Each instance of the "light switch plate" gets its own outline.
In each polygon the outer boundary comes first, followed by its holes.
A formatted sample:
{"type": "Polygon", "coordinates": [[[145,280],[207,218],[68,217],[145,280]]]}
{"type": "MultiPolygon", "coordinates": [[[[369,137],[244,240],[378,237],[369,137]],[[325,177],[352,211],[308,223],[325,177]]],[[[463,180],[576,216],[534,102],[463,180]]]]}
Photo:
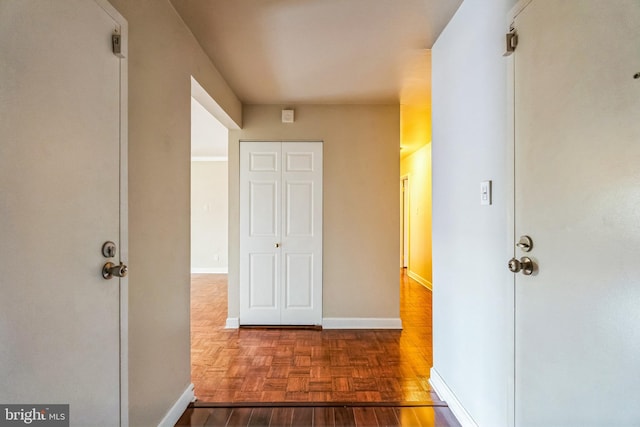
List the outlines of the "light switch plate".
{"type": "Polygon", "coordinates": [[[480,184],[480,204],[483,205],[491,205],[492,203],[492,181],[488,180],[490,181],[482,181],[480,184]]]}

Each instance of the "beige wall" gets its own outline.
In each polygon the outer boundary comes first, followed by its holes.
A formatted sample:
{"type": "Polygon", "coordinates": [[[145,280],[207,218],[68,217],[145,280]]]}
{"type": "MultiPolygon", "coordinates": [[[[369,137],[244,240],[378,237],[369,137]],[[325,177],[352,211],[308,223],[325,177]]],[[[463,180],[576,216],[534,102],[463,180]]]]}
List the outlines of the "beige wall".
{"type": "Polygon", "coordinates": [[[189,323],[190,265],[190,131],[191,74],[207,90],[236,122],[240,123],[242,106],[208,59],[167,0],[109,0],[129,22],[129,268],[129,394],[130,422],[132,426],[156,426],[190,383],[190,327],[189,323]]]}
{"type": "Polygon", "coordinates": [[[426,286],[431,288],[432,278],[432,213],[431,144],[429,143],[401,161],[400,177],[409,176],[409,259],[408,272],[409,276],[426,286]]]}
{"type": "Polygon", "coordinates": [[[191,266],[192,272],[205,272],[223,273],[227,271],[228,263],[228,161],[192,161],[191,166],[191,266]]]}
{"type": "Polygon", "coordinates": [[[323,225],[324,229],[323,318],[399,318],[399,284],[397,256],[399,250],[398,235],[399,224],[398,187],[399,165],[399,106],[368,106],[346,105],[299,106],[295,108],[295,124],[281,124],[281,106],[247,105],[243,111],[244,126],[242,130],[230,131],[229,162],[229,258],[229,318],[239,316],[239,140],[263,140],[280,141],[315,140],[324,142],[323,225]]]}

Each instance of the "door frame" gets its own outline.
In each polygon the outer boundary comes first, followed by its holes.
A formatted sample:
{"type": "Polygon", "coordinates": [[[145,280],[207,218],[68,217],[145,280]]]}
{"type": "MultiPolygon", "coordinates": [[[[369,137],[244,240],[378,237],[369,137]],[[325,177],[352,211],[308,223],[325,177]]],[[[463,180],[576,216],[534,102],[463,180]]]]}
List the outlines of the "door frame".
{"type": "MultiPolygon", "coordinates": [[[[106,0],[94,0],[118,25],[121,36],[121,49],[119,75],[120,79],[120,148],[119,152],[120,160],[119,188],[120,204],[120,214],[119,223],[120,227],[119,244],[120,261],[129,266],[128,238],[128,128],[128,21],[106,0]]],[[[119,313],[120,332],[119,337],[120,369],[120,426],[125,427],[129,426],[129,389],[128,384],[129,380],[128,359],[129,352],[128,343],[128,287],[128,276],[119,279],[120,308],[119,313]]]]}
{"type": "Polygon", "coordinates": [[[401,200],[402,215],[401,219],[402,223],[401,237],[402,241],[402,268],[409,268],[410,246],[410,234],[409,230],[410,224],[410,178],[409,173],[405,175],[401,176],[401,188],[402,202],[401,200]]]}
{"type": "MultiPolygon", "coordinates": [[[[505,251],[505,266],[508,259],[516,256],[515,203],[515,185],[516,175],[515,164],[516,156],[515,121],[515,59],[513,55],[507,55],[506,60],[507,120],[505,155],[506,160],[505,177],[506,230],[505,251]]],[[[516,407],[516,392],[515,388],[516,370],[516,339],[515,332],[516,312],[515,295],[516,278],[515,273],[509,280],[506,289],[508,303],[504,309],[507,338],[504,350],[508,357],[509,364],[508,371],[512,373],[507,379],[507,415],[508,427],[515,427],[516,407]]],[[[516,17],[530,4],[532,0],[519,0],[506,15],[505,33],[510,32],[514,25],[516,17]]]]}

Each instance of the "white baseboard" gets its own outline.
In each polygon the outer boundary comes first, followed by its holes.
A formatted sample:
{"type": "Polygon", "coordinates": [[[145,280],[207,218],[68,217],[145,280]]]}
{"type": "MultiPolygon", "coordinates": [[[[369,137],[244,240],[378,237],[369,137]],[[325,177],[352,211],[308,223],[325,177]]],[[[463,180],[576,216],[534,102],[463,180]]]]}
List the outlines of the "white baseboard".
{"type": "Polygon", "coordinates": [[[225,328],[228,329],[238,329],[239,327],[239,318],[235,317],[236,318],[227,318],[225,328]]]}
{"type": "Polygon", "coordinates": [[[402,322],[400,318],[323,318],[322,325],[324,329],[402,329],[402,322]]]}
{"type": "Polygon", "coordinates": [[[191,268],[191,273],[194,274],[228,274],[228,267],[220,267],[216,268],[191,268]]]}
{"type": "Polygon", "coordinates": [[[407,275],[414,280],[429,289],[432,290],[432,283],[428,280],[422,277],[416,273],[408,269],[407,271],[407,275]]]}
{"type": "Polygon", "coordinates": [[[226,156],[192,156],[191,161],[194,162],[228,162],[228,157],[226,156]]]}
{"type": "Polygon", "coordinates": [[[177,422],[180,418],[191,402],[195,401],[194,389],[194,385],[190,384],[168,412],[162,420],[158,425],[158,427],[173,427],[177,422]]]}
{"type": "Polygon", "coordinates": [[[460,402],[436,370],[432,366],[430,373],[430,377],[429,382],[441,400],[445,401],[462,427],[478,427],[477,423],[476,423],[460,402]]]}

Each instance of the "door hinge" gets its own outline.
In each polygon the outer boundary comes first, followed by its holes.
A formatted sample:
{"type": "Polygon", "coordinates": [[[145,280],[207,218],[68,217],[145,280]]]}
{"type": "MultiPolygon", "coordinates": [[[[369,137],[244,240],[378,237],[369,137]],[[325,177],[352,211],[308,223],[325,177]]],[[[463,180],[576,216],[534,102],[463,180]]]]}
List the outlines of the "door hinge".
{"type": "Polygon", "coordinates": [[[515,50],[517,46],[518,42],[518,36],[515,30],[515,28],[511,28],[509,32],[507,33],[506,34],[506,50],[503,56],[510,56],[515,50]]]}
{"type": "Polygon", "coordinates": [[[124,56],[122,52],[122,39],[118,29],[115,29],[112,35],[112,49],[114,54],[118,57],[123,58],[124,56]]]}

